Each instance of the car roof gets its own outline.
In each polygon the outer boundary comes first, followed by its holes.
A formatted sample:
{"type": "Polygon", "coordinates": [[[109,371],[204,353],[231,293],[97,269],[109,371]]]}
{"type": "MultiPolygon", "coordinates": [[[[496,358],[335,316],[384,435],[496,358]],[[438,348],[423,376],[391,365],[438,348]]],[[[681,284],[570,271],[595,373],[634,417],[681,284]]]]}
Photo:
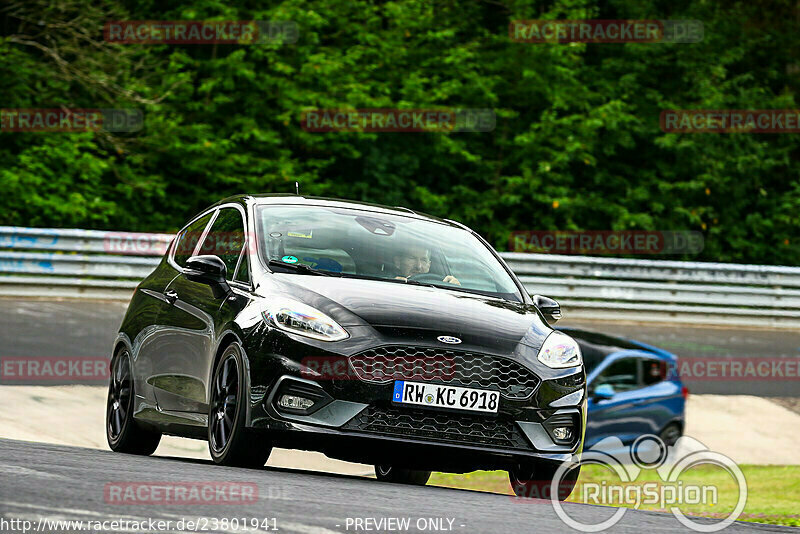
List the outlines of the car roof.
{"type": "Polygon", "coordinates": [[[289,193],[282,193],[278,194],[245,194],[232,196],[219,201],[212,206],[234,202],[245,204],[250,201],[260,205],[299,205],[356,209],[378,213],[409,217],[461,228],[465,228],[454,221],[440,218],[400,206],[392,207],[378,204],[352,200],[323,197],[298,195],[289,193]]]}

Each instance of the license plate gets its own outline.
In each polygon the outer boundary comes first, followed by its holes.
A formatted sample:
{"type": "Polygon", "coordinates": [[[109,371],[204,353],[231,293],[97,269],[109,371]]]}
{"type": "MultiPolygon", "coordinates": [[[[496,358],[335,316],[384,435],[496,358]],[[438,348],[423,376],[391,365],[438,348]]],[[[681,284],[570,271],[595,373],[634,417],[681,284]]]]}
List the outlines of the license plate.
{"type": "Polygon", "coordinates": [[[406,404],[492,413],[497,413],[499,406],[499,392],[495,391],[437,384],[403,381],[394,381],[393,403],[406,404]]]}

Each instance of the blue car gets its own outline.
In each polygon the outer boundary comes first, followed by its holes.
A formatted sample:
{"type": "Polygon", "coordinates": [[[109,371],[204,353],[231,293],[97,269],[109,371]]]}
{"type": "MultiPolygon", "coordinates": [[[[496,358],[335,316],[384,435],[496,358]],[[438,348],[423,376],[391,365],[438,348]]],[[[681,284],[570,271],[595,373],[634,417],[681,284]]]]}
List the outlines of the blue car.
{"type": "Polygon", "coordinates": [[[673,445],[683,433],[685,422],[685,405],[689,390],[681,381],[677,373],[677,357],[669,352],[638,342],[592,332],[569,328],[559,328],[577,341],[581,349],[586,368],[588,388],[587,423],[584,448],[588,449],[604,438],[616,436],[624,443],[632,443],[637,437],[647,434],[657,435],[668,445],[673,445]]]}

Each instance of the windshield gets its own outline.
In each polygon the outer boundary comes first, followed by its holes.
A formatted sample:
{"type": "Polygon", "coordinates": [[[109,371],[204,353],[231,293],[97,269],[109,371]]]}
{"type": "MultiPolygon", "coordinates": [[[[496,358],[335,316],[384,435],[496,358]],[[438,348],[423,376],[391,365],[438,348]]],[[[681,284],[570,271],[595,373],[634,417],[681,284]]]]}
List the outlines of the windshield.
{"type": "Polygon", "coordinates": [[[413,218],[354,209],[311,206],[264,205],[257,208],[258,239],[263,260],[272,268],[285,265],[288,272],[309,273],[313,270],[345,276],[377,279],[400,283],[425,284],[451,290],[472,292],[521,302],[522,298],[513,280],[489,250],[470,232],[444,224],[413,218]]]}

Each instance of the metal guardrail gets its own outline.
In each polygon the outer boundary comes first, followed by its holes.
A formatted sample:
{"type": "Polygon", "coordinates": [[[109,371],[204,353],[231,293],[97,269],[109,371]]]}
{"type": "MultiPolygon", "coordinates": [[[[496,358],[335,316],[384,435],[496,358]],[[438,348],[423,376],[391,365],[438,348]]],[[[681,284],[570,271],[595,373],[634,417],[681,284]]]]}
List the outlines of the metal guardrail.
{"type": "Polygon", "coordinates": [[[109,299],[128,300],[139,281],[151,272],[173,237],[167,234],[147,234],[67,229],[47,229],[0,226],[0,296],[109,299]]]}
{"type": "Polygon", "coordinates": [[[661,322],[718,325],[734,325],[779,328],[800,328],[800,268],[796,267],[646,260],[540,254],[505,253],[503,257],[529,291],[554,297],[563,305],[565,317],[578,318],[626,320],[641,322],[661,322]]]}
{"type": "MultiPolygon", "coordinates": [[[[800,328],[800,268],[794,267],[622,259],[615,258],[540,254],[504,253],[503,258],[517,274],[530,292],[550,296],[560,301],[567,319],[605,319],[714,325],[735,325],[780,328],[800,328]]],[[[41,229],[0,226],[0,296],[113,299],[127,300],[138,282],[154,268],[173,236],[168,234],[144,234],[63,229],[41,229]]]]}

